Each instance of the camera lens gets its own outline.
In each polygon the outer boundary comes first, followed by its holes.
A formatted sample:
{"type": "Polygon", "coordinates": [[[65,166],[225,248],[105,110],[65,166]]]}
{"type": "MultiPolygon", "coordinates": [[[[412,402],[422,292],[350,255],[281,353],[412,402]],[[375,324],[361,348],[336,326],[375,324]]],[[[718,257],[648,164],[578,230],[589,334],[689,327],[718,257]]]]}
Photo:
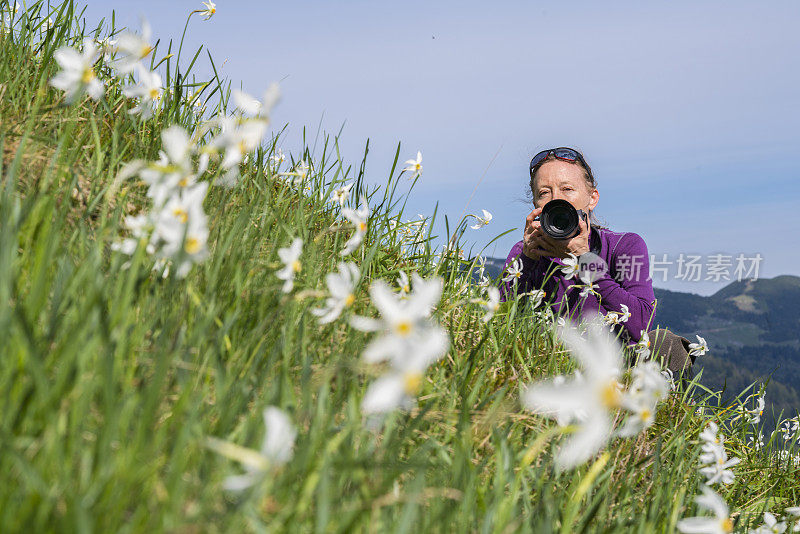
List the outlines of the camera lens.
{"type": "Polygon", "coordinates": [[[551,237],[557,239],[568,239],[575,235],[579,229],[579,219],[577,211],[568,201],[560,199],[556,199],[547,203],[543,208],[540,216],[540,220],[543,231],[551,237]]]}

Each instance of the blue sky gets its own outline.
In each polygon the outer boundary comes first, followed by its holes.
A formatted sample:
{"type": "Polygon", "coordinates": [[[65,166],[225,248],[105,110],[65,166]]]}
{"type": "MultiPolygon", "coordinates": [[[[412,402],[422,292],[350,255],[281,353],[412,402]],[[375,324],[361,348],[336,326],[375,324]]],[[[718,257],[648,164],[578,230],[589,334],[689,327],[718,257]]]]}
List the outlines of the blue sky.
{"type": "MultiPolygon", "coordinates": [[[[457,218],[488,166],[467,212],[491,211],[495,216],[490,226],[467,234],[478,249],[509,228],[518,228],[484,253],[503,257],[520,237],[529,206],[525,201],[528,159],[541,148],[566,145],[582,149],[598,180],[600,194],[597,215],[613,229],[640,233],[653,253],[675,260],[678,254],[762,254],[760,275],[800,274],[797,206],[800,199],[797,165],[800,115],[800,4],[794,1],[750,2],[436,2],[219,2],[213,20],[191,19],[185,46],[192,51],[202,44],[209,48],[222,74],[256,95],[272,81],[281,81],[283,98],[272,116],[276,124],[290,123],[284,151],[296,149],[303,126],[335,133],[344,124],[341,146],[344,158],[357,165],[368,137],[371,141],[366,176],[377,184],[387,175],[397,143],[402,141],[401,160],[423,153],[424,175],[412,194],[408,215],[431,214],[438,200],[440,213],[457,218]]],[[[140,15],[148,18],[157,38],[179,40],[188,12],[201,6],[199,1],[90,1],[86,14],[90,25],[115,10],[118,23],[138,28],[140,15]]],[[[709,295],[727,283],[675,281],[674,268],[667,283],[658,280],[654,285],[709,295]]]]}

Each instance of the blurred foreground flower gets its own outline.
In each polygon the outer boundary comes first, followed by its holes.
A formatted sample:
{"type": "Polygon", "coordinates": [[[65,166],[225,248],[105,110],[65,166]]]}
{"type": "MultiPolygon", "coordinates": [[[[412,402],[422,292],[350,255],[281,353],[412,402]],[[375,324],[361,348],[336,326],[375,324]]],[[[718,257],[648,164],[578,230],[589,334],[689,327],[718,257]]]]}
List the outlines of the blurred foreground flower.
{"type": "Polygon", "coordinates": [[[354,290],[360,276],[359,270],[356,264],[351,262],[339,262],[339,273],[330,273],[326,275],[326,283],[331,296],[326,299],[326,305],[324,308],[312,309],[311,313],[319,317],[319,323],[324,324],[329,323],[337,319],[345,308],[351,306],[355,301],[354,290]]]}
{"type": "Polygon", "coordinates": [[[622,366],[621,347],[598,325],[590,322],[587,333],[589,340],[583,339],[573,328],[565,328],[560,333],[564,342],[585,371],[580,380],[546,380],[529,386],[522,392],[522,402],[525,407],[539,414],[556,419],[562,422],[574,420],[579,411],[583,416],[575,432],[559,451],[556,461],[560,468],[570,468],[584,462],[605,446],[611,436],[612,424],[612,410],[622,407],[623,401],[622,387],[618,380],[622,366]]]}
{"type": "Polygon", "coordinates": [[[398,408],[408,408],[412,406],[427,367],[445,354],[449,346],[449,335],[429,317],[434,306],[438,303],[442,293],[443,281],[437,277],[426,281],[414,272],[412,276],[413,291],[405,298],[395,294],[386,282],[377,279],[370,287],[370,295],[373,303],[381,313],[380,320],[357,316],[351,318],[350,323],[354,328],[364,331],[382,333],[367,345],[362,355],[363,359],[370,363],[389,362],[390,370],[382,377],[373,382],[368,389],[362,403],[362,412],[366,414],[385,413],[398,408]]]}
{"type": "Polygon", "coordinates": [[[342,208],[341,213],[349,222],[353,224],[355,231],[345,244],[345,248],[339,254],[343,256],[347,256],[357,249],[361,244],[368,228],[367,222],[369,214],[369,207],[364,201],[359,209],[342,208]]]}
{"type": "Polygon", "coordinates": [[[485,313],[481,319],[485,323],[487,322],[492,318],[499,308],[500,304],[500,292],[498,288],[494,287],[486,287],[485,289],[487,297],[486,299],[473,299],[473,302],[480,304],[484,308],[485,313]]]}
{"type": "Polygon", "coordinates": [[[786,532],[787,525],[785,521],[779,522],[773,514],[769,512],[764,512],[764,523],[754,530],[749,531],[750,534],[780,534],[786,532]]]}
{"type": "Polygon", "coordinates": [[[730,518],[728,504],[715,492],[706,486],[701,487],[703,495],[695,497],[695,500],[699,506],[714,513],[715,517],[711,518],[703,517],[694,517],[683,519],[677,523],[678,530],[683,533],[706,534],[728,534],[733,532],[733,523],[730,518]]]}
{"type": "Polygon", "coordinates": [[[284,464],[291,459],[297,432],[285,412],[274,406],[269,406],[263,412],[263,418],[266,430],[263,443],[260,451],[249,449],[215,438],[208,438],[207,444],[209,448],[226,457],[241,463],[245,470],[244,474],[227,477],[223,483],[224,488],[231,491],[242,491],[258,483],[268,470],[284,464]]]}
{"type": "Polygon", "coordinates": [[[86,92],[93,100],[99,100],[104,92],[104,86],[98,79],[92,67],[100,55],[99,49],[91,39],[87,38],[84,42],[81,52],[69,47],[62,47],[56,50],[53,57],[62,69],[50,80],[50,85],[66,92],[66,104],[72,104],[86,92]]]}
{"type": "Polygon", "coordinates": [[[127,74],[133,72],[137,65],[153,51],[153,47],[150,42],[152,35],[151,27],[147,21],[142,19],[142,33],[138,34],[131,31],[125,31],[117,38],[115,46],[113,50],[115,56],[112,65],[120,74],[127,74]]]}
{"type": "Polygon", "coordinates": [[[299,238],[294,238],[290,247],[277,249],[280,260],[284,263],[284,268],[277,272],[276,276],[280,279],[285,281],[282,290],[285,294],[292,291],[294,282],[295,275],[302,270],[302,265],[299,259],[302,252],[303,240],[299,238]]]}
{"type": "Polygon", "coordinates": [[[138,84],[127,86],[122,89],[123,94],[127,97],[132,98],[139,98],[139,104],[127,112],[131,114],[140,114],[143,120],[152,117],[154,105],[159,99],[163,90],[162,79],[158,73],[149,71],[140,65],[137,65],[139,80],[138,84]]]}

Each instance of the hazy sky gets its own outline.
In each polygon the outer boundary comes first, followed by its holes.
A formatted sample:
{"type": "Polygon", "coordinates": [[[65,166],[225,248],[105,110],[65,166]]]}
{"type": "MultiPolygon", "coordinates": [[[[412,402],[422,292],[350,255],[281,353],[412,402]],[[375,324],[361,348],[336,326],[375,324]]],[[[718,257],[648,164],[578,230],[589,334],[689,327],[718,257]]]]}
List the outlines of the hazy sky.
{"type": "MultiPolygon", "coordinates": [[[[482,230],[467,232],[477,250],[507,229],[518,228],[484,252],[502,258],[520,237],[529,206],[525,201],[528,161],[541,148],[568,145],[582,149],[597,178],[600,197],[597,214],[612,229],[640,233],[653,254],[675,261],[679,254],[762,255],[760,275],[800,274],[797,206],[800,195],[797,167],[800,108],[800,3],[794,1],[644,2],[417,2],[389,3],[344,1],[332,2],[217,2],[217,15],[209,22],[193,16],[184,47],[207,46],[222,74],[256,95],[272,81],[281,81],[283,98],[272,116],[276,124],[290,123],[283,150],[296,151],[303,126],[335,133],[344,124],[341,146],[344,159],[358,165],[367,138],[371,139],[366,177],[377,184],[387,175],[397,143],[402,141],[401,162],[422,150],[424,175],[412,194],[408,215],[431,214],[436,203],[453,225],[488,166],[467,212],[492,211],[495,220],[482,230]]],[[[188,12],[200,7],[201,1],[89,1],[86,20],[91,26],[115,9],[118,23],[138,28],[140,15],[150,20],[156,38],[179,40],[188,12]]],[[[708,294],[729,282],[680,282],[673,263],[666,283],[657,278],[655,286],[708,294]]],[[[197,73],[209,72],[205,55],[197,73]]]]}

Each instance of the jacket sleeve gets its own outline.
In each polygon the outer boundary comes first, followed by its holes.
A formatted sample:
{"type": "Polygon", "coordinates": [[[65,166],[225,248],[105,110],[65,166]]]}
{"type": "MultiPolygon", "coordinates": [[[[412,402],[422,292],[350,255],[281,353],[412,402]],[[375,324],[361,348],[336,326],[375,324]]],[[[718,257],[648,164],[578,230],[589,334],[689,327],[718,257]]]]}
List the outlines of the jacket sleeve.
{"type": "MultiPolygon", "coordinates": [[[[593,295],[588,298],[596,300],[597,309],[601,308],[610,311],[622,312],[622,304],[627,306],[631,317],[622,325],[632,341],[639,341],[642,331],[647,332],[654,319],[654,306],[655,298],[649,271],[649,256],[646,244],[637,233],[625,233],[620,239],[608,260],[613,263],[605,273],[596,280],[597,291],[600,295],[600,299],[593,295]]],[[[586,305],[595,305],[587,300],[586,305]]]]}

